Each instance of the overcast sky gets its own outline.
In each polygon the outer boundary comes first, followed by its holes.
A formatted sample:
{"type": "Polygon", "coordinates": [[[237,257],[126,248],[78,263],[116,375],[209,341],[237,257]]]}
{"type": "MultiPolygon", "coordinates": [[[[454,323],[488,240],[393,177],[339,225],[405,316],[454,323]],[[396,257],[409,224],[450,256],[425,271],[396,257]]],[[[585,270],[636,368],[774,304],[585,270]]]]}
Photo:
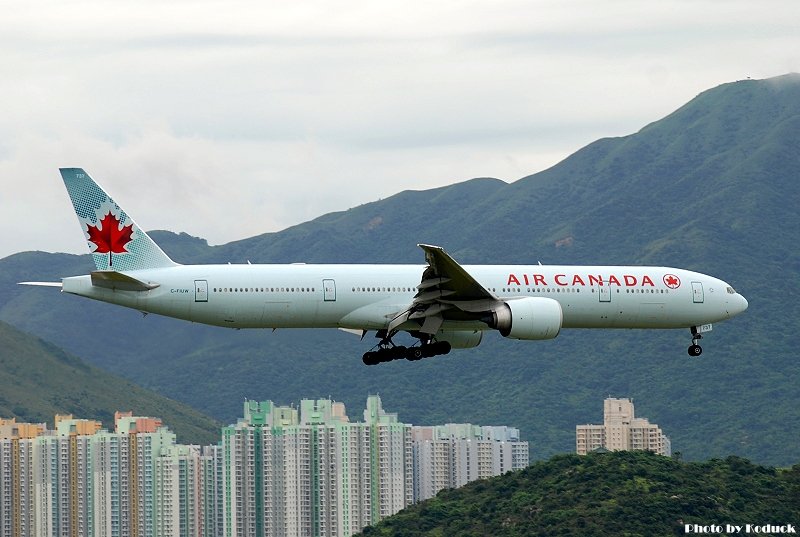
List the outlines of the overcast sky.
{"type": "Polygon", "coordinates": [[[527,1],[249,1],[45,1],[5,2],[0,26],[0,257],[24,250],[88,252],[57,167],[84,167],[144,229],[183,231],[218,244],[284,228],[324,214],[383,198],[403,190],[435,188],[482,175],[510,182],[549,167],[599,137],[628,135],[678,108],[700,92],[723,83],[800,71],[800,4],[797,0],[527,1]]]}

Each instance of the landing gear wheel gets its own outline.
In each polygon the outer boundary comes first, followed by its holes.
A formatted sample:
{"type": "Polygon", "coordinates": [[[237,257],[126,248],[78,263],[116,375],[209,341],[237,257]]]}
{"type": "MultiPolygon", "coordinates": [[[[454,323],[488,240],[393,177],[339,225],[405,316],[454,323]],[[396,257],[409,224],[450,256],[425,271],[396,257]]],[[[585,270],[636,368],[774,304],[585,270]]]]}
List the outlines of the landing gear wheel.
{"type": "Polygon", "coordinates": [[[701,338],[702,340],[702,334],[698,331],[698,327],[692,326],[690,329],[692,337],[692,343],[689,347],[687,351],[689,355],[694,357],[702,355],[702,348],[698,343],[701,338]]]}
{"type": "Polygon", "coordinates": [[[401,345],[395,345],[392,341],[392,336],[396,331],[391,334],[385,331],[380,331],[375,335],[382,340],[372,350],[363,354],[362,360],[364,364],[369,366],[401,359],[405,359],[411,361],[415,361],[440,355],[448,354],[451,350],[451,344],[446,341],[436,341],[428,335],[411,334],[421,341],[419,346],[406,347],[401,345]]]}
{"type": "Polygon", "coordinates": [[[700,345],[694,344],[689,347],[687,351],[689,355],[694,357],[699,356],[702,354],[702,348],[700,345]]]}
{"type": "Polygon", "coordinates": [[[436,349],[436,355],[444,355],[449,354],[452,348],[451,344],[446,341],[442,341],[435,343],[436,349]]]}
{"type": "Polygon", "coordinates": [[[406,354],[406,359],[410,361],[414,361],[421,360],[425,355],[424,351],[422,347],[412,347],[407,349],[406,354]]]}
{"type": "Polygon", "coordinates": [[[404,346],[394,346],[396,347],[387,348],[386,353],[389,361],[405,358],[408,349],[404,346]]]}

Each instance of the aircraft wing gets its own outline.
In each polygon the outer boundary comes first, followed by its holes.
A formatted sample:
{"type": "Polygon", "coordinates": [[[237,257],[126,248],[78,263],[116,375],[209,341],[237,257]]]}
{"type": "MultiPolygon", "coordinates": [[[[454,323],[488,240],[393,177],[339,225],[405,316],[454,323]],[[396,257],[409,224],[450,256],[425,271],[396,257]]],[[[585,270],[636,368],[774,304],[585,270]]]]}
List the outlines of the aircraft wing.
{"type": "Polygon", "coordinates": [[[419,244],[425,253],[428,266],[423,273],[421,282],[417,287],[418,291],[410,307],[392,320],[389,326],[390,332],[408,320],[419,320],[422,324],[420,332],[433,335],[438,331],[445,319],[452,320],[474,320],[477,313],[489,311],[498,306],[501,302],[496,296],[486,289],[476,280],[442,248],[438,246],[419,244]]]}

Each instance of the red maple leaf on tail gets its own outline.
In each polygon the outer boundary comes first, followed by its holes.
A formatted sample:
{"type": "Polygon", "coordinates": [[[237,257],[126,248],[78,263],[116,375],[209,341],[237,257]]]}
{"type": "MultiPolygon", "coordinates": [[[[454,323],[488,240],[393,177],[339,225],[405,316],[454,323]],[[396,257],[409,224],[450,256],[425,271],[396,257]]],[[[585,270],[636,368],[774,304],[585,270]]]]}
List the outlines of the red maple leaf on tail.
{"type": "Polygon", "coordinates": [[[132,224],[124,226],[120,230],[120,220],[109,211],[98,224],[98,226],[87,225],[87,231],[89,235],[89,241],[95,244],[97,248],[93,253],[109,253],[109,266],[112,264],[111,253],[128,253],[125,247],[132,239],[132,224]]]}

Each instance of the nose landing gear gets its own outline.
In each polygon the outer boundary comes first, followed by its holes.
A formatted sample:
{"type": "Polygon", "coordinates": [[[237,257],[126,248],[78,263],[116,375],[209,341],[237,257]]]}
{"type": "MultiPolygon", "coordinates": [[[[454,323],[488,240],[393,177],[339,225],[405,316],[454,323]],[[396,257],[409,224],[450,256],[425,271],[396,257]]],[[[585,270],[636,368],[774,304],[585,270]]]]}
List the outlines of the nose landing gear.
{"type": "Polygon", "coordinates": [[[687,351],[690,356],[694,357],[698,356],[702,354],[702,347],[697,342],[703,337],[698,331],[696,326],[691,327],[692,340],[692,344],[687,351]]]}

